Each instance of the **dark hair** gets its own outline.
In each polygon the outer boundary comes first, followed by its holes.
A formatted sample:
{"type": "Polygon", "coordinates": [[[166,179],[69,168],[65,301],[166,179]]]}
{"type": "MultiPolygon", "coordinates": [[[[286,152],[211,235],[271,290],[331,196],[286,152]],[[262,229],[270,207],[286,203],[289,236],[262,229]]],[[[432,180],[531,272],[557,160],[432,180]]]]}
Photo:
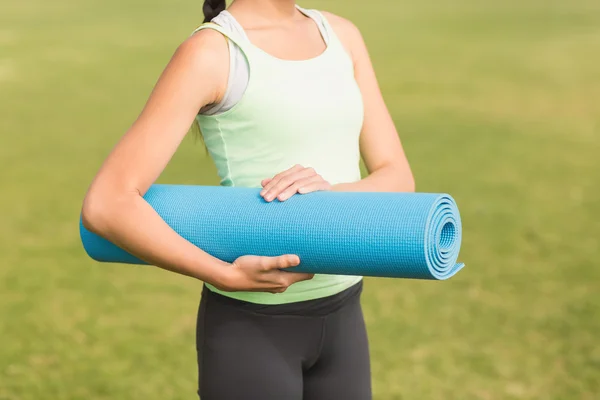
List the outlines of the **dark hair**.
{"type": "Polygon", "coordinates": [[[226,8],[226,0],[204,0],[203,9],[204,17],[205,15],[204,22],[210,22],[210,21],[226,8]]]}

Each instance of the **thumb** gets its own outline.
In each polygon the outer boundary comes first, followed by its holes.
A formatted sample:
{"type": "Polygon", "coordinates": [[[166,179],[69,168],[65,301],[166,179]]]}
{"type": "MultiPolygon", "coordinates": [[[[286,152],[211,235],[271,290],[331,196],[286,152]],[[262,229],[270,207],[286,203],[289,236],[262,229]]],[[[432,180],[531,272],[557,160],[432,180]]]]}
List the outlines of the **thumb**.
{"type": "Polygon", "coordinates": [[[272,257],[270,260],[270,265],[271,269],[283,269],[299,265],[300,261],[299,256],[291,254],[286,255],[282,255],[277,257],[272,257]]]}

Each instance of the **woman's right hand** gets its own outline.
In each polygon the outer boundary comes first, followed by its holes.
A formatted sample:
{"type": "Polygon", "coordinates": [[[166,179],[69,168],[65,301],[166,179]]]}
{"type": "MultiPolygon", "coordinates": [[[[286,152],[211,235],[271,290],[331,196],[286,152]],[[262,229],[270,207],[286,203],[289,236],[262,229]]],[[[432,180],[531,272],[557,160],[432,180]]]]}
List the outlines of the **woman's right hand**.
{"type": "Polygon", "coordinates": [[[313,279],[314,274],[289,272],[282,271],[282,269],[297,266],[300,262],[298,255],[285,255],[274,257],[269,257],[249,255],[237,258],[229,267],[227,277],[217,288],[221,290],[233,292],[240,291],[283,293],[291,284],[301,281],[313,279]]]}

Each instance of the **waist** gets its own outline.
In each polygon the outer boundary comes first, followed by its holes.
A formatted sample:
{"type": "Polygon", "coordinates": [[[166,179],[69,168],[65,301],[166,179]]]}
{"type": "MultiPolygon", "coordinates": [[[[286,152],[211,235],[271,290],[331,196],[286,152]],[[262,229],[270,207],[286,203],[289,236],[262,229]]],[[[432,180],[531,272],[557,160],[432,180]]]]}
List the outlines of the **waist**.
{"type": "Polygon", "coordinates": [[[227,297],[252,303],[267,305],[272,305],[292,303],[322,298],[337,294],[350,287],[362,280],[362,277],[357,276],[331,275],[315,274],[313,279],[296,283],[290,286],[284,293],[276,294],[265,292],[229,292],[221,291],[209,284],[204,284],[212,291],[227,297]]]}
{"type": "Polygon", "coordinates": [[[223,305],[236,308],[242,310],[265,315],[288,315],[312,317],[315,316],[326,316],[351,303],[359,300],[363,287],[363,282],[361,278],[358,282],[353,284],[349,287],[335,294],[324,297],[308,300],[279,304],[264,304],[254,303],[230,297],[216,292],[210,289],[205,285],[203,289],[202,295],[223,305]]]}

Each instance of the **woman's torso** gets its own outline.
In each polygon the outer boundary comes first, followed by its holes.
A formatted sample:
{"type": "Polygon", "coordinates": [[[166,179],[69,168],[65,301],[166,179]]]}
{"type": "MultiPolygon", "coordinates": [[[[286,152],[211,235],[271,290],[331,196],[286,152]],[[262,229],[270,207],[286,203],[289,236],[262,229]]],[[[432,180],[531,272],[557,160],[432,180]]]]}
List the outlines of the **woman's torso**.
{"type": "MultiPolygon", "coordinates": [[[[313,168],[331,184],[353,182],[361,179],[359,165],[360,155],[358,142],[363,120],[363,106],[360,91],[355,80],[352,60],[325,18],[318,11],[298,9],[316,22],[326,43],[325,51],[314,58],[298,61],[282,60],[268,54],[251,43],[231,14],[224,12],[214,22],[221,21],[222,27],[212,24],[198,29],[214,28],[229,38],[232,65],[227,91],[221,103],[202,110],[197,119],[207,148],[216,165],[223,186],[261,187],[261,181],[297,164],[313,168]]],[[[281,304],[314,299],[336,294],[360,281],[361,277],[317,274],[312,280],[296,283],[281,294],[250,292],[222,292],[208,284],[209,289],[229,297],[260,304],[281,304]]]]}

